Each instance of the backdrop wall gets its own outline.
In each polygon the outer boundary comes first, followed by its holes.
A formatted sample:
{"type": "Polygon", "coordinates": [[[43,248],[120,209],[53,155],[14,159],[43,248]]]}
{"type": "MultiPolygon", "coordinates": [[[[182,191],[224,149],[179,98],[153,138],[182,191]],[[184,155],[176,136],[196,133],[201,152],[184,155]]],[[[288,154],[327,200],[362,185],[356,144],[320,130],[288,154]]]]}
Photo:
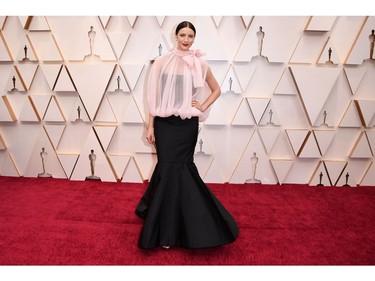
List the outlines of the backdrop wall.
{"type": "Polygon", "coordinates": [[[156,161],[155,150],[145,142],[145,122],[148,114],[145,102],[145,82],[149,68],[154,58],[175,48],[174,29],[181,20],[192,21],[198,30],[194,47],[205,51],[207,60],[221,87],[222,95],[213,106],[209,118],[201,124],[196,150],[195,161],[202,177],[208,183],[244,183],[255,178],[265,184],[288,183],[318,185],[375,185],[375,60],[371,58],[371,54],[375,17],[361,16],[196,16],[187,17],[171,16],[0,16],[0,170],[0,175],[34,177],[44,171],[56,178],[83,180],[91,174],[89,155],[92,149],[96,155],[95,174],[103,181],[141,182],[150,178],[156,161]],[[41,155],[43,147],[48,155],[41,155]]]}

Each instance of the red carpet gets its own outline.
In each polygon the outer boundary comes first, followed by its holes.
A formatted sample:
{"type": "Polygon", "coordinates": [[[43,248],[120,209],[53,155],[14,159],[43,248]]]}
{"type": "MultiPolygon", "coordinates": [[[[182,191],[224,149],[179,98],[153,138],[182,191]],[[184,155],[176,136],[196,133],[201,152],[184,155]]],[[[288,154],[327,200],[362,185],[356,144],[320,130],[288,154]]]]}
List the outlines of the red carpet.
{"type": "Polygon", "coordinates": [[[303,185],[284,185],[280,186],[254,185],[208,184],[210,188],[238,222],[241,234],[236,242],[219,248],[194,250],[174,248],[167,250],[158,249],[145,251],[137,248],[137,240],[143,221],[134,214],[135,206],[146,188],[146,184],[91,182],[49,179],[0,177],[0,265],[7,265],[375,265],[375,187],[311,187],[303,185]]]}

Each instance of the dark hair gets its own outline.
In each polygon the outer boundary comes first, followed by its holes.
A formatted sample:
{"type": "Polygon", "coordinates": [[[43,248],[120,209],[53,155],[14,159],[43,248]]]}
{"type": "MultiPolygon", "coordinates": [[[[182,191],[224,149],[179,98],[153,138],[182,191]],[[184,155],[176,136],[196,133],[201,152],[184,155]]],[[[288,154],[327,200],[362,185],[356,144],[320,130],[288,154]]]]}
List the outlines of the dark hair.
{"type": "Polygon", "coordinates": [[[178,25],[176,28],[175,34],[177,35],[179,31],[183,28],[187,27],[193,30],[195,36],[196,34],[196,30],[194,26],[191,22],[187,21],[184,21],[179,24],[178,25]]]}

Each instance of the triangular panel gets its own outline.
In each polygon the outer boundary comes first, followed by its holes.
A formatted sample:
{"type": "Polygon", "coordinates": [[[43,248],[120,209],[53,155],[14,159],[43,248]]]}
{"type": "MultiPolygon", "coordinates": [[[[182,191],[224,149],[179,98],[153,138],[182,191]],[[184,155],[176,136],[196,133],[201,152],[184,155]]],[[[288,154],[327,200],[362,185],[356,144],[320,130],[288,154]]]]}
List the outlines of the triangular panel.
{"type": "MultiPolygon", "coordinates": [[[[69,108],[70,109],[69,116],[68,114],[69,118],[67,121],[76,122],[90,122],[90,119],[88,115],[87,111],[80,98],[81,97],[74,97],[70,100],[71,99],[63,99],[68,103],[73,101],[74,98],[75,102],[75,105],[69,108]]],[[[58,99],[60,103],[61,98],[58,99]]]]}
{"type": "Polygon", "coordinates": [[[300,152],[299,150],[298,156],[301,158],[320,158],[321,155],[316,141],[313,135],[314,134],[309,133],[306,140],[304,142],[303,147],[302,145],[300,152]]]}
{"type": "Polygon", "coordinates": [[[321,156],[324,156],[326,153],[335,136],[335,131],[331,130],[314,130],[313,132],[321,154],[321,156]]]}
{"type": "Polygon", "coordinates": [[[60,107],[57,102],[55,96],[52,96],[46,112],[43,119],[44,121],[57,122],[65,122],[65,118],[62,112],[60,107]]]}
{"type": "Polygon", "coordinates": [[[149,57],[150,60],[153,61],[158,57],[162,55],[164,55],[171,51],[170,50],[170,49],[166,42],[165,38],[163,34],[160,34],[159,38],[157,39],[153,45],[154,46],[156,46],[153,48],[149,57]]]}
{"type": "Polygon", "coordinates": [[[70,179],[74,168],[78,160],[79,156],[78,154],[58,154],[58,157],[61,164],[68,178],[70,179]]]}
{"type": "Polygon", "coordinates": [[[28,26],[28,30],[31,31],[50,31],[50,28],[47,21],[45,16],[32,16],[32,18],[28,26]]]}
{"type": "Polygon", "coordinates": [[[104,96],[99,107],[96,115],[94,120],[98,122],[117,123],[117,120],[110,103],[107,97],[105,96],[104,96]]]}
{"type": "Polygon", "coordinates": [[[35,94],[39,95],[44,94],[50,94],[52,88],[50,87],[48,82],[41,68],[39,66],[34,77],[30,86],[29,93],[31,94],[35,94]]]}
{"type": "Polygon", "coordinates": [[[216,27],[220,27],[219,26],[223,18],[223,16],[212,16],[213,19],[216,25],[216,27]]]}
{"type": "Polygon", "coordinates": [[[361,186],[375,186],[375,166],[374,162],[371,162],[371,164],[367,170],[363,178],[360,183],[361,186]]]}
{"type": "Polygon", "coordinates": [[[237,76],[233,68],[234,67],[230,67],[224,79],[224,81],[221,86],[221,91],[225,93],[226,92],[234,94],[241,94],[242,92],[241,86],[237,78],[237,76]]]}
{"type": "Polygon", "coordinates": [[[77,25],[71,30],[67,29],[66,32],[71,31],[71,36],[74,36],[74,40],[70,47],[70,51],[69,58],[70,61],[83,61],[86,63],[93,64],[104,61],[112,61],[116,60],[114,53],[104,28],[100,21],[99,17],[93,16],[87,16],[85,17],[76,17],[77,25]]]}
{"type": "Polygon", "coordinates": [[[31,43],[28,35],[26,35],[26,36],[23,40],[23,42],[19,44],[19,48],[16,60],[20,63],[18,64],[32,64],[38,61],[38,58],[31,43]]]}
{"type": "Polygon", "coordinates": [[[164,21],[166,17],[164,16],[156,16],[156,18],[158,22],[160,27],[162,27],[164,21]]]}
{"type": "Polygon", "coordinates": [[[242,23],[243,23],[245,28],[247,29],[250,25],[254,17],[255,16],[241,16],[242,23]]]}
{"type": "Polygon", "coordinates": [[[121,69],[117,64],[113,73],[110,81],[108,87],[108,91],[111,93],[115,92],[116,93],[128,93],[131,91],[130,90],[124,75],[121,69]]]}
{"type": "Polygon", "coordinates": [[[252,21],[237,53],[234,60],[237,61],[248,61],[259,53],[259,45],[262,45],[262,55],[266,56],[270,62],[286,62],[290,57],[294,47],[297,45],[301,33],[306,25],[308,17],[298,16],[256,16],[252,21]],[[256,35],[261,26],[264,33],[263,39],[263,43],[260,43],[260,38],[256,35]],[[282,39],[279,38],[282,33],[282,39]]]}
{"type": "Polygon", "coordinates": [[[116,176],[118,180],[121,180],[124,173],[125,169],[127,166],[131,157],[130,155],[109,155],[109,160],[115,172],[116,176]]]}
{"type": "Polygon", "coordinates": [[[132,98],[129,103],[127,107],[124,115],[122,119],[122,122],[126,123],[130,123],[143,124],[144,122],[144,121],[136,103],[134,99],[132,98]]]}
{"type": "Polygon", "coordinates": [[[56,80],[61,68],[62,68],[62,65],[56,64],[41,64],[40,67],[48,84],[50,89],[54,89],[55,84],[56,80]]]}
{"type": "Polygon", "coordinates": [[[295,84],[293,80],[290,70],[289,66],[287,69],[286,67],[277,86],[274,92],[274,94],[283,95],[296,95],[297,93],[296,85],[295,84]]]}
{"type": "Polygon", "coordinates": [[[37,70],[38,66],[37,64],[17,64],[19,65],[15,66],[18,72],[20,73],[20,77],[22,78],[23,83],[26,87],[26,89],[29,89],[32,81],[37,70]]]}
{"type": "MultiPolygon", "coordinates": [[[[2,161],[0,168],[0,173],[1,175],[18,177],[21,176],[21,175],[10,153],[4,152],[4,155],[2,161]]],[[[0,155],[2,154],[0,151],[0,155]]]]}
{"type": "Polygon", "coordinates": [[[296,67],[292,67],[291,69],[296,81],[297,87],[298,85],[300,95],[308,116],[311,124],[314,124],[320,113],[338,77],[340,70],[339,68],[314,68],[296,67]]]}
{"type": "Polygon", "coordinates": [[[318,63],[327,66],[336,66],[341,63],[340,59],[338,55],[338,52],[335,47],[333,42],[330,41],[330,39],[329,37],[324,48],[318,60],[318,63]]]}
{"type": "Polygon", "coordinates": [[[258,127],[258,131],[268,154],[270,154],[275,143],[281,131],[280,128],[262,128],[258,127]]]}
{"type": "Polygon", "coordinates": [[[273,184],[277,183],[274,173],[265,150],[261,139],[258,133],[254,133],[234,171],[233,175],[230,179],[230,183],[245,183],[249,179],[256,179],[261,181],[261,183],[269,184],[273,184]],[[254,164],[252,161],[253,157],[257,157],[257,163],[254,164]]]}
{"type": "Polygon", "coordinates": [[[36,177],[40,174],[45,173],[51,174],[52,177],[57,178],[67,178],[62,166],[49,139],[44,130],[40,130],[39,136],[35,143],[34,147],[31,153],[31,156],[24,173],[24,176],[29,177],[36,177]],[[45,156],[42,157],[42,152],[44,148],[45,156]],[[42,169],[44,165],[44,170],[42,169]]]}
{"type": "Polygon", "coordinates": [[[134,90],[136,86],[140,76],[143,70],[144,66],[144,64],[122,64],[121,67],[126,77],[127,82],[128,81],[130,88],[132,91],[134,90]]]}
{"type": "Polygon", "coordinates": [[[347,64],[361,64],[364,60],[369,59],[370,55],[370,50],[369,37],[372,33],[372,30],[374,30],[375,22],[375,17],[371,16],[370,17],[366,17],[366,18],[362,27],[359,33],[355,39],[356,39],[353,43],[352,50],[351,48],[350,53],[347,58],[345,62],[347,64]]]}
{"type": "Polygon", "coordinates": [[[127,18],[132,28],[133,26],[134,28],[134,25],[138,17],[136,16],[127,16],[127,18]]]}
{"type": "Polygon", "coordinates": [[[18,70],[15,65],[14,67],[10,68],[8,79],[6,80],[6,84],[5,89],[12,93],[26,91],[27,89],[26,85],[20,74],[19,70],[18,70]]]}
{"type": "Polygon", "coordinates": [[[36,109],[31,99],[30,100],[30,96],[28,96],[28,100],[26,101],[25,102],[19,118],[20,121],[32,122],[36,122],[41,121],[41,117],[36,110],[36,109]]]}
{"type": "Polygon", "coordinates": [[[225,182],[224,178],[223,178],[221,170],[221,165],[217,162],[219,161],[215,161],[215,157],[212,162],[203,179],[206,183],[221,183],[225,182]]]}
{"type": "Polygon", "coordinates": [[[91,120],[92,120],[96,113],[101,100],[104,94],[106,89],[115,65],[113,64],[110,63],[106,64],[70,64],[69,69],[76,87],[84,105],[88,113],[91,120]],[[93,79],[95,79],[95,83],[93,83],[93,79]]]}
{"type": "Polygon", "coordinates": [[[233,66],[234,70],[239,81],[242,89],[241,93],[245,92],[249,83],[253,78],[256,71],[256,65],[251,63],[235,63],[233,66]]]}
{"type": "Polygon", "coordinates": [[[12,109],[8,111],[11,113],[12,111],[17,119],[18,119],[22,111],[25,102],[28,102],[28,97],[27,95],[19,94],[15,94],[13,95],[9,95],[3,96],[4,101],[8,108],[10,107],[12,109]]]}
{"type": "Polygon", "coordinates": [[[107,181],[112,182],[117,181],[111,167],[110,163],[108,162],[106,154],[103,152],[99,142],[94,132],[94,130],[90,130],[90,132],[83,147],[76,165],[71,177],[72,180],[85,180],[88,176],[92,175],[90,161],[89,156],[91,153],[91,149],[96,156],[96,159],[94,165],[94,175],[101,178],[102,181],[107,181]]]}
{"type": "Polygon", "coordinates": [[[246,99],[242,99],[241,103],[231,123],[231,125],[238,125],[251,126],[255,125],[254,119],[249,105],[246,99]]]}
{"type": "Polygon", "coordinates": [[[327,161],[328,160],[324,161],[324,163],[325,166],[332,186],[336,186],[346,167],[347,163],[346,161],[327,161]]]}
{"type": "Polygon", "coordinates": [[[299,152],[310,131],[306,129],[296,129],[298,130],[291,129],[287,129],[286,132],[290,143],[296,156],[299,152]]]}
{"type": "Polygon", "coordinates": [[[32,103],[35,108],[36,112],[40,119],[41,121],[43,118],[49,103],[52,97],[51,95],[30,95],[29,98],[32,102],[32,103]]]}
{"type": "Polygon", "coordinates": [[[256,123],[259,124],[260,121],[270,101],[270,99],[266,98],[247,98],[249,105],[254,117],[256,123]]]}
{"type": "Polygon", "coordinates": [[[213,151],[209,142],[204,133],[203,129],[199,131],[198,140],[196,144],[194,156],[194,162],[196,163],[199,173],[202,178],[204,178],[206,174],[214,159],[213,151]]]}
{"type": "Polygon", "coordinates": [[[32,33],[28,36],[30,36],[30,40],[32,43],[40,60],[46,62],[61,62],[63,59],[61,55],[55,40],[52,34],[48,32],[39,32],[35,33],[32,33]]]}
{"type": "MultiPolygon", "coordinates": [[[[217,171],[221,173],[216,178],[223,177],[224,182],[228,182],[232,174],[234,169],[242,155],[255,131],[254,128],[246,126],[211,126],[205,125],[204,130],[205,136],[212,149],[215,150],[214,153],[215,158],[212,164],[216,166],[215,162],[220,164],[221,168],[217,171]]],[[[207,176],[214,172],[211,166],[209,170],[207,176]]]]}
{"type": "Polygon", "coordinates": [[[306,32],[308,33],[303,33],[299,41],[289,62],[292,63],[315,63],[318,59],[321,52],[327,40],[327,35],[321,34],[312,33],[306,32]]]}
{"type": "Polygon", "coordinates": [[[330,31],[337,17],[335,16],[314,16],[310,18],[308,25],[307,25],[305,30],[308,31],[330,31]]]}
{"type": "Polygon", "coordinates": [[[194,45],[198,48],[206,52],[205,59],[210,60],[221,61],[225,61],[229,59],[229,55],[225,53],[225,48],[222,48],[222,44],[221,39],[219,35],[217,27],[211,17],[197,17],[194,23],[197,29],[206,36],[197,36],[194,41],[194,45]],[[217,42],[213,45],[212,42],[217,42]]]}
{"type": "Polygon", "coordinates": [[[331,183],[325,166],[322,160],[321,162],[320,160],[319,164],[309,182],[310,187],[311,186],[317,186],[321,184],[321,185],[326,186],[331,186],[331,183]]]}
{"type": "Polygon", "coordinates": [[[18,120],[6,96],[3,96],[0,100],[0,123],[1,121],[10,122],[18,120]]]}
{"type": "Polygon", "coordinates": [[[370,145],[371,151],[372,149],[372,153],[375,157],[375,131],[366,131],[367,137],[370,145]]]}
{"type": "Polygon", "coordinates": [[[193,155],[210,155],[214,154],[214,152],[212,148],[212,144],[209,143],[209,139],[205,136],[204,129],[203,127],[199,132],[197,142],[195,148],[195,154],[193,155]]]}
{"type": "Polygon", "coordinates": [[[1,32],[0,33],[0,61],[3,62],[9,62],[13,61],[10,51],[7,45],[6,44],[1,32]]]}
{"type": "Polygon", "coordinates": [[[270,159],[271,163],[277,177],[279,184],[283,184],[293,163],[293,160],[275,159],[270,159]]]}
{"type": "Polygon", "coordinates": [[[366,132],[362,132],[359,137],[350,154],[350,157],[353,158],[372,158],[374,155],[372,153],[370,145],[367,137],[366,132]]]}
{"type": "Polygon", "coordinates": [[[357,68],[352,68],[346,67],[348,68],[344,68],[344,73],[345,73],[349,83],[351,89],[353,94],[355,94],[364,78],[366,73],[366,69],[365,68],[361,68],[355,67],[357,68]]]}
{"type": "Polygon", "coordinates": [[[54,85],[53,90],[56,91],[76,91],[76,89],[73,83],[65,65],[61,68],[60,74],[59,72],[57,79],[57,80],[54,85]]]}
{"type": "Polygon", "coordinates": [[[5,150],[7,148],[5,143],[0,133],[0,150],[5,150]]]}
{"type": "Polygon", "coordinates": [[[194,161],[197,167],[199,174],[201,178],[205,178],[206,175],[214,159],[214,156],[209,154],[206,154],[198,153],[194,155],[194,161]]]}
{"type": "Polygon", "coordinates": [[[359,115],[358,112],[355,102],[351,101],[351,102],[346,110],[342,119],[339,124],[339,128],[340,127],[358,128],[362,127],[362,123],[359,115]]]}
{"type": "Polygon", "coordinates": [[[44,127],[45,130],[49,138],[49,139],[53,146],[56,151],[57,148],[63,133],[66,125],[64,124],[45,124],[44,127]]]}
{"type": "Polygon", "coordinates": [[[130,34],[131,33],[119,31],[121,32],[116,31],[118,32],[107,32],[107,35],[111,45],[114,51],[116,57],[118,60],[121,56],[125,48],[127,42],[130,36],[130,34]]]}
{"type": "Polygon", "coordinates": [[[141,175],[143,180],[150,180],[154,170],[157,162],[157,158],[156,154],[140,153],[136,153],[134,156],[134,160],[141,175]]]}
{"type": "Polygon", "coordinates": [[[280,126],[281,124],[277,111],[271,100],[267,106],[267,107],[261,118],[261,119],[258,124],[258,125],[269,126],[280,126]]]}
{"type": "Polygon", "coordinates": [[[116,129],[116,126],[108,126],[110,125],[103,126],[105,125],[101,126],[98,125],[93,127],[98,137],[99,141],[101,144],[104,150],[105,151],[106,151],[109,145],[114,133],[116,129]]]}
{"type": "MultiPolygon", "coordinates": [[[[17,75],[18,76],[14,67],[14,66],[6,64],[0,64],[0,71],[2,79],[0,79],[0,89],[1,93],[7,91],[15,91],[14,87],[15,88],[20,88],[19,85],[13,85],[13,80],[13,76],[17,75]]],[[[14,83],[18,82],[15,80],[14,83]]],[[[16,77],[14,77],[14,79],[16,79],[16,77]]]]}
{"type": "Polygon", "coordinates": [[[84,147],[85,143],[88,138],[90,131],[92,131],[92,125],[85,122],[72,122],[67,124],[56,150],[58,154],[64,154],[79,155],[82,150],[88,147],[84,147]]]}
{"type": "Polygon", "coordinates": [[[103,26],[106,28],[109,21],[111,17],[112,16],[99,16],[99,18],[103,26]]]}
{"type": "Polygon", "coordinates": [[[122,177],[122,182],[132,182],[139,183],[143,182],[143,180],[138,168],[135,162],[133,157],[130,159],[122,177]]]}
{"type": "Polygon", "coordinates": [[[364,126],[369,127],[372,125],[371,122],[375,113],[375,100],[356,100],[355,102],[364,126]]]}
{"type": "Polygon", "coordinates": [[[121,121],[129,105],[133,100],[133,96],[128,94],[126,94],[119,92],[111,92],[106,95],[106,96],[116,117],[117,120],[121,121]]]}
{"type": "Polygon", "coordinates": [[[215,103],[211,109],[208,118],[206,119],[205,124],[214,125],[226,125],[231,123],[241,102],[242,98],[240,95],[234,95],[227,92],[226,93],[222,93],[220,97],[215,103]]]}
{"type": "Polygon", "coordinates": [[[357,159],[351,158],[349,159],[348,160],[348,165],[346,165],[345,169],[342,174],[336,185],[341,186],[348,185],[352,187],[359,185],[369,167],[370,164],[371,166],[371,161],[367,159],[357,159]]]}

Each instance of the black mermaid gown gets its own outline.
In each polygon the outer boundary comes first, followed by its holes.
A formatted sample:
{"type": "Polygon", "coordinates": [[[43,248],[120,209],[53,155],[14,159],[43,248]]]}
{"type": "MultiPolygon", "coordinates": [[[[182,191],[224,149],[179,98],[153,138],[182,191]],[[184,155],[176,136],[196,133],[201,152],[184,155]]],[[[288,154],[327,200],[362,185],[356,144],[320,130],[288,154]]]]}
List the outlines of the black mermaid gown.
{"type": "Polygon", "coordinates": [[[186,248],[204,248],[218,246],[233,242],[237,237],[239,232],[237,224],[231,215],[223,206],[202,180],[193,159],[194,151],[197,140],[199,122],[197,117],[182,120],[178,115],[164,118],[154,117],[154,129],[158,161],[156,165],[147,189],[136,208],[136,214],[144,219],[144,224],[139,239],[138,246],[143,249],[149,249],[165,245],[186,248]]]}

